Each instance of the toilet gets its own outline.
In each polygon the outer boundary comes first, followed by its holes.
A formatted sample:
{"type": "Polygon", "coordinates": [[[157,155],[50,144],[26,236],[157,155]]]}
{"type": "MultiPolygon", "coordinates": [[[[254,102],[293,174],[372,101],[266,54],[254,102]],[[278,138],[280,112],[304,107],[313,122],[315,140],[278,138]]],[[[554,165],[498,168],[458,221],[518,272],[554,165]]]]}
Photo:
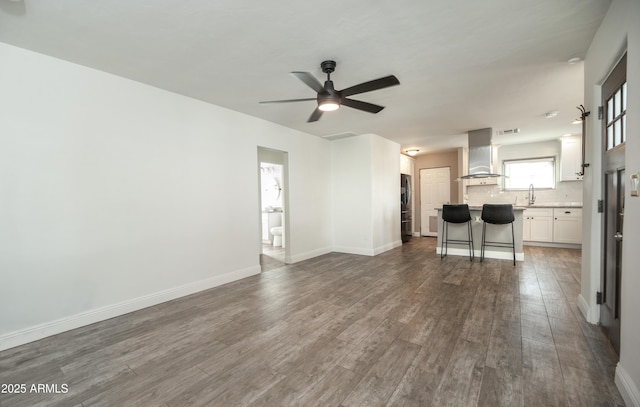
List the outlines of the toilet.
{"type": "Polygon", "coordinates": [[[270,231],[273,236],[273,246],[276,247],[281,247],[283,246],[283,242],[282,237],[283,231],[282,226],[271,227],[270,231]]]}

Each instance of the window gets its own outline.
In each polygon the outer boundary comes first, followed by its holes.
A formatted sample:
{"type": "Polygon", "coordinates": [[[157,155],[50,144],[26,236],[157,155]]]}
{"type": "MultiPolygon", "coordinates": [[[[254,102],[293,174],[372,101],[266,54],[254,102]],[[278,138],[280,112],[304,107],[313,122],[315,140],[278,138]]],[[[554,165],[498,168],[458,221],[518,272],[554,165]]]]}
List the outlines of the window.
{"type": "Polygon", "coordinates": [[[532,183],[536,189],[555,188],[555,161],[554,157],[546,157],[542,158],[517,160],[505,160],[503,163],[505,179],[504,180],[504,190],[511,190],[528,189],[532,183]]]}
{"type": "Polygon", "coordinates": [[[626,140],[626,112],[627,90],[627,83],[625,82],[607,99],[606,106],[606,149],[609,150],[625,142],[626,140]]]}

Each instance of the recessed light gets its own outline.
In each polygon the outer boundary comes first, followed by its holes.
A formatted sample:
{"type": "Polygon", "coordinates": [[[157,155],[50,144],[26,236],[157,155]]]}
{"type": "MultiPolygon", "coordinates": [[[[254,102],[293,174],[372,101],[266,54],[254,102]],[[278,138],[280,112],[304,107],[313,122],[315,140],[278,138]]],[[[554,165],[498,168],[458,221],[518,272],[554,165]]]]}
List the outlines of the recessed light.
{"type": "Polygon", "coordinates": [[[572,57],[574,58],[570,58],[567,62],[570,64],[575,64],[581,61],[582,59],[579,57],[572,57]]]}

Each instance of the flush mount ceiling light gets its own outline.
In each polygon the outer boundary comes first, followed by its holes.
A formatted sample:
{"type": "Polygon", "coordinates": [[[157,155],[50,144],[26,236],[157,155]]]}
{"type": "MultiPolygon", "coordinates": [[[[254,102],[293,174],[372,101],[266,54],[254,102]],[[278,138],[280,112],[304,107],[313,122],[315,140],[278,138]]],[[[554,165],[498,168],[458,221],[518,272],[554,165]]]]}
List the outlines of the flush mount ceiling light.
{"type": "Polygon", "coordinates": [[[579,57],[572,57],[574,58],[570,58],[567,62],[570,64],[575,64],[581,61],[582,59],[579,57]]]}
{"type": "Polygon", "coordinates": [[[558,114],[560,112],[556,111],[545,112],[545,116],[547,119],[551,118],[555,118],[558,114]]]}
{"type": "Polygon", "coordinates": [[[576,119],[571,123],[574,124],[581,124],[582,122],[583,121],[579,118],[577,119],[576,119]]]}
{"type": "Polygon", "coordinates": [[[407,151],[406,149],[406,154],[410,155],[408,156],[413,156],[418,155],[416,154],[420,151],[417,149],[408,149],[407,151]]]}

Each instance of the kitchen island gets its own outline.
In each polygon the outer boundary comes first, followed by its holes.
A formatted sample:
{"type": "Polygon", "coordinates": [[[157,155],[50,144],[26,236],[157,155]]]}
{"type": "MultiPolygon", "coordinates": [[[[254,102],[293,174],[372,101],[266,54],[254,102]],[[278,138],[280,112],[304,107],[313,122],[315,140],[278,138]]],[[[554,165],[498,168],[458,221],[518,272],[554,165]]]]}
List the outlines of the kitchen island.
{"type": "MultiPolygon", "coordinates": [[[[481,220],[482,206],[469,206],[472,219],[472,226],[474,249],[474,253],[478,261],[480,259],[483,221],[481,220]]],[[[524,207],[514,207],[514,224],[515,252],[517,261],[524,261],[523,240],[523,215],[524,207]]],[[[486,241],[511,242],[511,225],[496,225],[488,224],[486,231],[486,241]]],[[[513,253],[511,248],[507,248],[488,246],[485,249],[485,258],[489,258],[513,260],[513,253]]],[[[449,239],[467,239],[467,225],[449,223],[449,239]]],[[[448,245],[447,255],[465,256],[469,255],[468,244],[450,243],[448,245]]],[[[442,231],[443,233],[442,220],[442,208],[436,208],[438,212],[437,254],[441,254],[442,231]]]]}

